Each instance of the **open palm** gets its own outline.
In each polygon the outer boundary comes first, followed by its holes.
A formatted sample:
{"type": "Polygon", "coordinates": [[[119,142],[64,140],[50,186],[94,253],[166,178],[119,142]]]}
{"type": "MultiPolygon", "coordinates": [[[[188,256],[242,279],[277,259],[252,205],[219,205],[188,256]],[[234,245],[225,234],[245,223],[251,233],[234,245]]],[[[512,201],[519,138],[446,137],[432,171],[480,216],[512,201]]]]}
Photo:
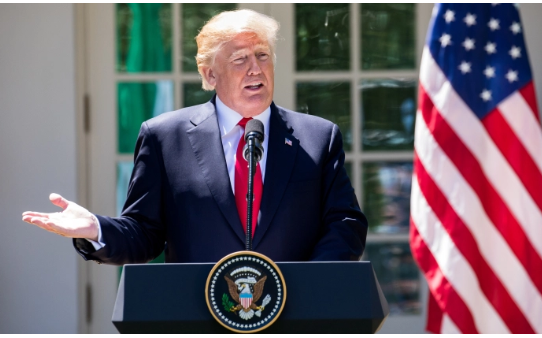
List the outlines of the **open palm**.
{"type": "Polygon", "coordinates": [[[28,223],[33,224],[48,231],[67,237],[76,238],[85,238],[97,241],[98,231],[98,222],[95,216],[86,209],[73,202],[67,200],[58,194],[52,193],[49,198],[53,204],[62,208],[63,212],[49,213],[44,213],[28,211],[22,214],[22,220],[28,223]]]}

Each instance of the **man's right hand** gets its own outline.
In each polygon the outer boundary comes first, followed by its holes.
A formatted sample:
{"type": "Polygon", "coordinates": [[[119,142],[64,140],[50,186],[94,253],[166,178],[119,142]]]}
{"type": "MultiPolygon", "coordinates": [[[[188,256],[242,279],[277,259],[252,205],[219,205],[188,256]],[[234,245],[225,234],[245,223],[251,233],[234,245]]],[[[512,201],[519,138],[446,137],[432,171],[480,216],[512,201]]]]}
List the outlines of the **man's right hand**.
{"type": "Polygon", "coordinates": [[[77,238],[83,238],[98,241],[98,237],[99,223],[96,217],[86,209],[73,202],[67,200],[58,194],[52,193],[49,198],[53,204],[63,209],[63,212],[49,213],[43,213],[27,211],[22,214],[22,220],[28,223],[33,224],[43,229],[66,237],[77,238]]]}

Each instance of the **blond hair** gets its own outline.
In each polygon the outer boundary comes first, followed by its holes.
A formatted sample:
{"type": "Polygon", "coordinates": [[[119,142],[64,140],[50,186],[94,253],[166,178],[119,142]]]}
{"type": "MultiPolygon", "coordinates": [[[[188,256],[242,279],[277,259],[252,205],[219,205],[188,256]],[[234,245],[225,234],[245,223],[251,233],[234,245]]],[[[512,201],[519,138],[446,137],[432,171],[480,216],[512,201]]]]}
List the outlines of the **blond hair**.
{"type": "Polygon", "coordinates": [[[226,11],[216,15],[207,22],[196,37],[198,49],[196,59],[198,70],[202,78],[202,88],[205,90],[213,90],[215,87],[208,83],[204,76],[203,69],[210,67],[214,64],[215,56],[224,44],[234,39],[238,34],[247,32],[253,33],[261,39],[268,42],[274,62],[276,58],[275,53],[275,46],[279,27],[279,23],[274,19],[270,17],[252,10],[244,9],[242,10],[226,11]]]}

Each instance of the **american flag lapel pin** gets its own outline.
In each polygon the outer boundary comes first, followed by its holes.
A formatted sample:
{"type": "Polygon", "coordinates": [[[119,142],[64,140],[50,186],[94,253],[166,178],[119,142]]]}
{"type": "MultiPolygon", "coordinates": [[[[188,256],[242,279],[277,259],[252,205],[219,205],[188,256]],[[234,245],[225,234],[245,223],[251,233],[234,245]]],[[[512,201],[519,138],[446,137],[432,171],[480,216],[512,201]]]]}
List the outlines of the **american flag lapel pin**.
{"type": "Polygon", "coordinates": [[[291,146],[292,146],[292,141],[290,139],[286,138],[285,139],[285,144],[291,146]]]}

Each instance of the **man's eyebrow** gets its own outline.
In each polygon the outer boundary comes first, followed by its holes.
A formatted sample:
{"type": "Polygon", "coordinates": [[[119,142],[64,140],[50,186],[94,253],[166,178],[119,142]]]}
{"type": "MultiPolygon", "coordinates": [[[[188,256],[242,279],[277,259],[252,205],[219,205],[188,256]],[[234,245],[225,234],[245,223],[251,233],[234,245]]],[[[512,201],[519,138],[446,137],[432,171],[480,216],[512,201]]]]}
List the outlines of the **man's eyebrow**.
{"type": "Polygon", "coordinates": [[[239,50],[238,50],[234,52],[230,55],[229,59],[232,60],[240,56],[243,56],[247,54],[248,52],[248,48],[244,48],[239,50]]]}
{"type": "MultiPolygon", "coordinates": [[[[249,48],[244,48],[234,52],[230,55],[229,60],[233,60],[241,56],[248,54],[249,50],[249,48]]],[[[259,44],[255,46],[254,47],[254,51],[259,52],[263,51],[268,53],[270,52],[270,48],[265,44],[259,44]]]]}

